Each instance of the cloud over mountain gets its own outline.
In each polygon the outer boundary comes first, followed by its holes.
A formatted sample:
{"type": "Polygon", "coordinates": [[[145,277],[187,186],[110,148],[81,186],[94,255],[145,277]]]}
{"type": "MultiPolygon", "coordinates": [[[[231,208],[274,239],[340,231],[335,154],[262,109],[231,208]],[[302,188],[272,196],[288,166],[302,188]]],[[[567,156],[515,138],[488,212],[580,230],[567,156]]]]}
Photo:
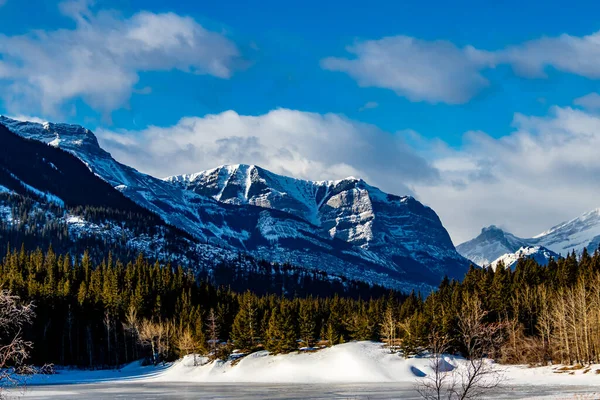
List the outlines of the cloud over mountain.
{"type": "Polygon", "coordinates": [[[596,150],[600,145],[600,115],[586,110],[570,107],[552,107],[545,117],[515,114],[512,133],[497,139],[483,132],[467,132],[460,147],[450,147],[440,139],[428,140],[411,131],[393,133],[335,114],[318,114],[280,108],[259,116],[246,116],[230,111],[215,115],[183,118],[174,126],[152,127],[139,131],[98,131],[100,142],[118,159],[151,174],[162,176],[197,171],[229,163],[257,164],[279,173],[306,179],[337,179],[351,175],[363,178],[386,191],[400,195],[412,194],[436,210],[456,243],[473,237],[484,225],[500,224],[518,235],[531,236],[546,228],[549,222],[565,220],[596,207],[600,189],[600,162],[596,150]]]}
{"type": "Polygon", "coordinates": [[[259,116],[246,116],[229,111],[214,115],[184,118],[172,127],[153,127],[137,132],[128,131],[120,132],[98,131],[99,137],[105,147],[118,159],[152,174],[162,176],[198,171],[224,164],[246,163],[259,165],[275,172],[313,180],[338,178],[354,175],[395,189],[398,194],[406,194],[411,192],[407,185],[416,182],[435,182],[438,178],[437,171],[431,167],[427,161],[408,146],[401,135],[393,135],[372,125],[358,122],[336,114],[319,114],[286,109],[278,109],[259,116]]]}

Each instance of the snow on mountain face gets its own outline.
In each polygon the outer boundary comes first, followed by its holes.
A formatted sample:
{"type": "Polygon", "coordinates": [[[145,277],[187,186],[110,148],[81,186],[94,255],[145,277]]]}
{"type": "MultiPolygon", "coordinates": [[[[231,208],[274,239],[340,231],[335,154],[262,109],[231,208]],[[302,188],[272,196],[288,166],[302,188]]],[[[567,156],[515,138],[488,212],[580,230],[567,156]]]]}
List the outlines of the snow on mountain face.
{"type": "Polygon", "coordinates": [[[166,222],[187,232],[199,240],[233,250],[246,252],[258,258],[316,268],[351,278],[398,288],[415,288],[422,284],[436,286],[444,274],[461,279],[469,263],[455,251],[449,236],[434,211],[412,198],[388,195],[358,179],[350,178],[338,181],[311,182],[280,176],[255,166],[226,166],[192,175],[184,175],[161,180],[139,172],[132,168],[119,163],[100,147],[93,133],[82,127],[63,124],[19,122],[0,116],[0,123],[18,135],[46,143],[70,152],[84,162],[92,172],[110,184],[139,205],[157,214],[166,222]]]}
{"type": "Polygon", "coordinates": [[[482,229],[481,234],[475,238],[456,247],[456,250],[463,256],[480,266],[490,265],[493,261],[506,254],[513,254],[522,247],[528,246],[527,240],[519,238],[493,225],[482,229]]]}
{"type": "Polygon", "coordinates": [[[531,240],[542,245],[555,252],[564,256],[568,253],[574,250],[579,254],[585,247],[591,252],[596,250],[600,243],[600,209],[595,209],[576,218],[558,225],[536,236],[531,240]]]}
{"type": "Polygon", "coordinates": [[[434,211],[408,196],[402,197],[387,194],[361,180],[352,177],[335,181],[309,181],[281,176],[253,165],[227,165],[190,175],[175,176],[164,179],[186,190],[212,198],[226,204],[244,204],[282,211],[298,217],[315,226],[320,235],[344,241],[369,252],[369,257],[393,264],[407,264],[410,259],[427,266],[419,273],[437,275],[450,272],[441,265],[448,264],[464,264],[464,260],[456,253],[449,236],[434,211]]]}
{"type": "Polygon", "coordinates": [[[525,246],[513,253],[508,253],[500,257],[491,263],[490,267],[495,271],[498,264],[501,263],[507,268],[514,269],[521,258],[526,258],[534,260],[541,265],[547,265],[551,258],[557,259],[559,255],[541,246],[525,246]]]}
{"type": "Polygon", "coordinates": [[[44,124],[16,121],[0,115],[0,124],[6,126],[10,131],[28,139],[40,141],[69,152],[84,162],[93,173],[106,181],[141,206],[159,215],[168,223],[184,230],[199,238],[205,239],[209,236],[214,236],[200,224],[201,218],[194,209],[201,205],[209,211],[212,203],[203,197],[193,196],[159,179],[141,173],[130,167],[119,163],[107,152],[100,147],[96,138],[91,131],[76,125],[45,123],[44,124]],[[189,206],[194,203],[194,207],[189,206]]]}
{"type": "Polygon", "coordinates": [[[194,174],[169,177],[164,180],[174,183],[182,188],[202,195],[211,197],[218,201],[229,204],[248,204],[266,208],[276,209],[290,213],[307,220],[314,224],[319,224],[317,208],[321,206],[330,182],[311,182],[277,175],[254,165],[227,165],[194,174]]]}
{"type": "Polygon", "coordinates": [[[483,229],[481,234],[476,238],[457,246],[457,252],[481,266],[488,265],[494,260],[504,255],[515,254],[520,247],[541,246],[554,254],[564,256],[573,251],[579,254],[586,248],[591,252],[595,251],[600,245],[600,209],[595,209],[569,221],[560,224],[532,238],[520,238],[499,229],[494,226],[483,229]]]}
{"type": "Polygon", "coordinates": [[[359,180],[352,178],[336,181],[308,181],[276,175],[259,167],[250,165],[227,165],[210,170],[191,175],[173,176],[164,179],[185,189],[201,195],[209,196],[222,203],[239,205],[243,204],[278,210],[295,215],[316,226],[321,226],[325,228],[323,233],[333,238],[340,238],[345,241],[358,241],[365,245],[372,237],[372,226],[373,216],[370,198],[387,196],[375,188],[369,186],[359,180]],[[354,221],[348,222],[344,215],[339,216],[331,210],[339,210],[347,207],[340,214],[351,214],[354,221]]]}

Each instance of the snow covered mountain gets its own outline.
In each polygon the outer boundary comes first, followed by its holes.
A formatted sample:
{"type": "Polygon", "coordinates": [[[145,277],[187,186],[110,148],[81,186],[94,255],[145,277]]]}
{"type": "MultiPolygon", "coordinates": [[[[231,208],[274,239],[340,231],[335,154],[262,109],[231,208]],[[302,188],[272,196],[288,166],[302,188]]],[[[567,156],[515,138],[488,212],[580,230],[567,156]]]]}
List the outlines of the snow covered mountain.
{"type": "Polygon", "coordinates": [[[63,124],[20,122],[0,116],[0,124],[22,137],[42,142],[69,152],[84,162],[92,172],[138,205],[156,214],[167,223],[188,233],[199,242],[217,246],[228,252],[244,252],[258,258],[313,268],[367,282],[408,289],[437,284],[444,275],[461,279],[469,263],[456,252],[448,234],[434,211],[410,197],[400,197],[384,193],[361,180],[352,178],[337,181],[311,182],[280,176],[255,166],[226,166],[196,174],[160,179],[144,174],[113,159],[110,154],[102,149],[93,133],[83,127],[63,124]]]}
{"type": "Polygon", "coordinates": [[[514,269],[520,259],[525,258],[532,259],[541,265],[547,265],[551,258],[556,260],[559,255],[541,246],[525,246],[513,253],[508,253],[500,257],[491,263],[490,266],[494,271],[499,263],[501,263],[508,268],[514,269]]]}
{"type": "Polygon", "coordinates": [[[591,252],[595,251],[600,245],[600,209],[595,209],[569,221],[559,224],[548,230],[532,238],[519,238],[494,226],[484,228],[479,236],[458,246],[457,251],[480,266],[488,265],[501,256],[508,255],[518,256],[518,250],[523,247],[541,247],[555,254],[564,256],[573,251],[580,254],[585,247],[591,252]]]}
{"type": "MultiPolygon", "coordinates": [[[[376,258],[386,257],[388,261],[400,263],[403,258],[416,260],[424,265],[430,264],[439,266],[441,260],[458,261],[451,241],[435,212],[409,196],[401,197],[385,193],[361,180],[352,177],[335,181],[306,181],[278,175],[253,165],[233,165],[220,167],[200,173],[166,178],[183,189],[211,197],[226,204],[244,204],[282,211],[298,217],[313,225],[321,236],[341,240],[368,251],[376,258]]],[[[434,274],[445,273],[443,268],[428,267],[434,274]]]]}
{"type": "Polygon", "coordinates": [[[600,208],[588,212],[578,217],[555,226],[548,230],[534,237],[531,241],[542,245],[555,252],[564,256],[568,253],[574,250],[579,254],[586,247],[591,253],[598,249],[600,242],[600,208]]]}
{"type": "Polygon", "coordinates": [[[476,264],[480,266],[488,265],[500,257],[509,254],[517,252],[520,248],[528,246],[528,242],[524,239],[519,238],[511,234],[504,231],[496,226],[493,225],[486,228],[483,228],[479,236],[467,242],[463,243],[456,247],[457,251],[466,258],[472,261],[476,264]]]}

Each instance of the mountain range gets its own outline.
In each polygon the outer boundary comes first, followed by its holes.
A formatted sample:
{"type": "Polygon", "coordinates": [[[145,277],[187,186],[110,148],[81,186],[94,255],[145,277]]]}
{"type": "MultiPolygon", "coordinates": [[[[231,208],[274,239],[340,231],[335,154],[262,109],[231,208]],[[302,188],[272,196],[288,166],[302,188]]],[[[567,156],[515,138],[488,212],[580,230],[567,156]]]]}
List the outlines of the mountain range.
{"type": "Polygon", "coordinates": [[[584,248],[591,252],[597,250],[600,243],[600,209],[595,209],[571,220],[559,224],[531,238],[520,238],[493,225],[482,229],[480,235],[473,239],[457,246],[458,252],[478,265],[495,265],[500,259],[506,260],[513,260],[519,256],[533,257],[544,265],[550,257],[555,258],[566,255],[574,251],[580,255],[584,248]]]}
{"type": "MultiPolygon", "coordinates": [[[[37,208],[44,206],[44,214],[68,225],[68,235],[109,242],[121,241],[139,251],[171,258],[179,263],[192,257],[194,262],[211,263],[245,254],[259,260],[296,265],[347,278],[404,290],[430,288],[437,285],[444,276],[461,279],[470,262],[458,253],[436,213],[412,197],[388,194],[354,177],[333,181],[308,181],[281,176],[254,165],[228,165],[189,175],[182,175],[161,179],[145,174],[117,161],[100,146],[94,133],[80,126],[63,124],[23,122],[0,116],[0,134],[4,143],[11,143],[0,167],[6,179],[0,180],[2,192],[33,195],[37,208]],[[90,206],[121,211],[119,222],[74,212],[72,207],[90,206]],[[157,227],[149,232],[125,226],[126,215],[135,215],[157,227]],[[38,161],[28,167],[26,158],[34,158],[38,161]]],[[[18,224],[6,217],[4,223],[18,224]]]]}

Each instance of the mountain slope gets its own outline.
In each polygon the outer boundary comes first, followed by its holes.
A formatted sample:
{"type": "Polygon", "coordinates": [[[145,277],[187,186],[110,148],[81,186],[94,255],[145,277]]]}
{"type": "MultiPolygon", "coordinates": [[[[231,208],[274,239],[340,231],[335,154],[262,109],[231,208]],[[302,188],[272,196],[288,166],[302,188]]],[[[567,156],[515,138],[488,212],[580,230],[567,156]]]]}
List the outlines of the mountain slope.
{"type": "Polygon", "coordinates": [[[494,226],[484,228],[479,236],[458,246],[456,251],[481,266],[489,264],[503,255],[515,254],[521,247],[542,247],[557,255],[565,256],[571,252],[581,253],[585,247],[591,252],[595,251],[600,246],[600,209],[595,209],[569,221],[559,224],[544,232],[532,238],[519,238],[494,226]]]}
{"type": "Polygon", "coordinates": [[[182,176],[161,180],[142,173],[118,162],[100,147],[93,133],[83,127],[61,124],[20,122],[0,116],[0,123],[16,134],[65,150],[83,161],[92,172],[138,205],[156,214],[169,224],[183,230],[200,242],[218,246],[225,251],[247,253],[258,258],[319,269],[353,279],[405,289],[436,286],[444,275],[461,279],[469,263],[456,252],[446,231],[434,211],[412,198],[388,195],[358,179],[322,182],[313,182],[278,176],[258,167],[248,166],[223,167],[191,176],[182,176]]]}
{"type": "Polygon", "coordinates": [[[208,280],[216,286],[224,285],[240,293],[250,288],[256,293],[282,295],[302,295],[324,296],[336,293],[357,298],[385,295],[390,290],[380,286],[371,287],[364,282],[352,281],[342,275],[326,274],[319,270],[265,262],[241,255],[237,252],[213,246],[197,240],[184,232],[166,224],[156,215],[133,202],[105,181],[92,173],[86,165],[73,155],[56,147],[16,135],[0,125],[0,193],[0,253],[6,254],[9,249],[52,249],[56,252],[70,255],[70,260],[79,259],[86,250],[92,259],[99,263],[111,256],[124,262],[137,260],[140,253],[152,260],[192,268],[202,281],[208,280]]]}
{"type": "Polygon", "coordinates": [[[501,263],[508,268],[514,269],[521,258],[534,259],[539,265],[547,265],[550,259],[557,259],[559,255],[541,246],[523,246],[515,252],[505,254],[489,264],[492,269],[495,270],[498,264],[501,263]]]}
{"type": "Polygon", "coordinates": [[[1,185],[18,193],[30,192],[62,204],[73,206],[82,206],[103,207],[116,209],[126,212],[135,212],[150,218],[154,218],[154,223],[160,223],[159,219],[145,209],[139,206],[117,191],[105,181],[90,173],[87,167],[78,159],[61,150],[50,147],[38,141],[24,139],[16,135],[0,124],[0,181],[1,185]]]}
{"type": "Polygon", "coordinates": [[[188,232],[197,237],[205,239],[213,234],[198,224],[200,216],[194,213],[192,207],[187,206],[189,202],[203,205],[205,209],[210,209],[210,204],[204,205],[204,198],[191,199],[182,191],[174,188],[163,181],[138,172],[134,169],[120,163],[113,159],[110,154],[100,147],[96,138],[91,131],[76,125],[46,123],[42,124],[18,121],[0,116],[0,124],[5,126],[11,131],[25,138],[43,142],[71,153],[84,162],[92,172],[120,191],[127,197],[146,209],[158,214],[163,220],[188,232]]]}
{"type": "Polygon", "coordinates": [[[456,247],[457,251],[466,258],[472,261],[476,264],[480,266],[488,265],[500,257],[506,254],[511,254],[517,252],[520,248],[528,246],[528,241],[517,237],[493,225],[486,228],[483,228],[479,236],[471,240],[461,244],[456,247]]]}
{"type": "Polygon", "coordinates": [[[164,179],[185,190],[210,197],[225,204],[250,205],[281,211],[294,215],[313,225],[320,236],[341,240],[365,251],[365,255],[374,260],[394,265],[397,269],[408,268],[413,276],[419,275],[428,281],[446,273],[458,278],[464,270],[460,267],[456,274],[449,266],[465,266],[465,261],[456,253],[450,238],[434,211],[409,196],[401,197],[387,194],[361,180],[352,177],[335,181],[307,181],[278,175],[254,165],[228,165],[194,174],[169,177],[164,179]]]}
{"type": "Polygon", "coordinates": [[[141,252],[168,261],[172,260],[166,253],[167,248],[174,243],[190,243],[185,233],[165,224],[158,216],[137,204],[112,187],[109,183],[93,174],[81,160],[58,148],[16,135],[0,124],[0,175],[0,210],[2,226],[1,238],[17,245],[31,243],[34,247],[52,245],[56,250],[73,251],[101,244],[107,251],[116,251],[134,256],[141,252]]]}
{"type": "Polygon", "coordinates": [[[564,256],[573,251],[579,253],[586,247],[590,252],[594,252],[598,247],[600,243],[600,208],[591,211],[571,220],[555,226],[531,239],[532,242],[542,245],[555,252],[564,256]]]}

